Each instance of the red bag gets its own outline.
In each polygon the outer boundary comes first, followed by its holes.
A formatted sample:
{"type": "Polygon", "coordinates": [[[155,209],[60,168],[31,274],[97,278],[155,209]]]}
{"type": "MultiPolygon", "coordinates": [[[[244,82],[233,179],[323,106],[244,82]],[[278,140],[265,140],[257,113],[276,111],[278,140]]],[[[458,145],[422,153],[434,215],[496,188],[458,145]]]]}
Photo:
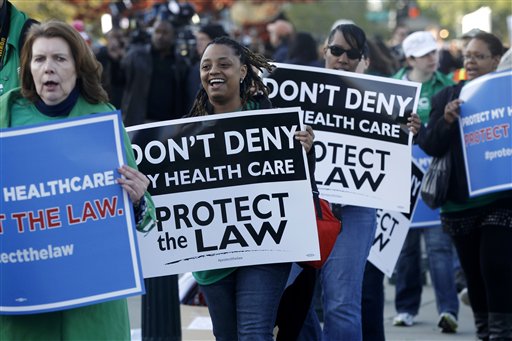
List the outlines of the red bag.
{"type": "Polygon", "coordinates": [[[314,193],[313,199],[314,199],[319,242],[321,260],[315,261],[305,261],[298,263],[302,266],[320,269],[326,261],[330,254],[333,248],[337,238],[342,229],[342,222],[334,216],[330,208],[329,202],[323,199],[319,198],[318,194],[314,193]]]}

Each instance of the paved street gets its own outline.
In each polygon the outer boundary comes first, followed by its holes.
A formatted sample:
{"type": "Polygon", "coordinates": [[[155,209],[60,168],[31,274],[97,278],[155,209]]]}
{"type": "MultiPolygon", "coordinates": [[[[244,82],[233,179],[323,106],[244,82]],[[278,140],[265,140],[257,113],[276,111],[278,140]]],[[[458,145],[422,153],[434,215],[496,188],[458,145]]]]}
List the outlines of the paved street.
{"type": "MultiPolygon", "coordinates": [[[[433,291],[431,285],[424,286],[422,298],[422,305],[419,314],[416,318],[416,324],[411,327],[396,327],[392,326],[392,320],[395,314],[394,305],[394,286],[389,285],[386,278],[385,325],[386,339],[390,341],[432,341],[436,340],[443,341],[468,341],[475,340],[475,330],[473,325],[471,309],[461,303],[459,315],[459,329],[457,334],[441,334],[436,326],[438,317],[433,291]]],[[[211,322],[208,316],[207,308],[202,307],[182,306],[181,310],[182,324],[182,341],[202,340],[203,341],[214,340],[211,330],[211,322]]],[[[140,334],[140,297],[129,299],[129,305],[132,330],[132,337],[133,341],[137,341],[141,339],[140,334]]]]}

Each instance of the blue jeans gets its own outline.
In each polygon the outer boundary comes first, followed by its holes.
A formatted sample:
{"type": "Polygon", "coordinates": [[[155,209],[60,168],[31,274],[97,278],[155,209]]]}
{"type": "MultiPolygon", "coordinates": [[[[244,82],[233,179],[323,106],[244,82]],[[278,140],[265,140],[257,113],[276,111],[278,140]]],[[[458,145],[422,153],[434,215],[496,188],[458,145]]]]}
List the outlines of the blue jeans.
{"type": "MultiPolygon", "coordinates": [[[[353,206],[345,206],[333,205],[333,213],[342,220],[343,229],[336,242],[332,252],[320,272],[320,281],[322,288],[322,298],[324,317],[324,324],[322,334],[322,341],[334,341],[345,340],[358,341],[362,339],[361,307],[363,274],[371,246],[375,236],[376,226],[376,209],[353,206]]],[[[307,328],[309,333],[313,334],[320,329],[315,311],[311,309],[303,328],[303,332],[307,328]]]]}
{"type": "Polygon", "coordinates": [[[395,269],[396,287],[395,306],[397,313],[408,313],[414,315],[418,314],[421,301],[422,286],[421,263],[421,248],[420,239],[422,235],[424,236],[430,274],[435,294],[438,313],[447,312],[451,313],[456,316],[458,315],[459,303],[457,295],[453,265],[453,245],[450,236],[443,231],[440,227],[434,227],[430,228],[416,228],[410,229],[406,238],[395,269]]]}
{"type": "Polygon", "coordinates": [[[253,341],[273,341],[273,330],[279,302],[287,281],[291,264],[286,262],[279,264],[269,264],[241,267],[225,278],[210,285],[202,285],[201,287],[206,299],[213,326],[213,332],[217,341],[231,341],[236,340],[253,341]]]}

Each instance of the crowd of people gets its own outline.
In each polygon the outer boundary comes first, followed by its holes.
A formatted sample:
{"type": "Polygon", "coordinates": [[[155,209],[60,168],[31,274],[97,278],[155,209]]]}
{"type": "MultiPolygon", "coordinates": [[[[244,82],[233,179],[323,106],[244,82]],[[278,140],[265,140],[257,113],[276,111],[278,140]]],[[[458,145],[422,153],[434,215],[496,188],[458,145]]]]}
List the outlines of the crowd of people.
{"type": "MultiPolygon", "coordinates": [[[[241,111],[273,108],[258,71],[272,72],[272,61],[394,78],[422,84],[417,112],[410,116],[408,127],[416,142],[428,155],[438,157],[450,152],[452,164],[447,200],[440,209],[440,226],[410,229],[396,267],[394,278],[396,289],[394,326],[411,327],[419,310],[423,283],[421,265],[423,237],[439,315],[437,325],[442,333],[455,333],[458,327],[459,291],[467,292],[474,319],[477,336],[480,340],[512,340],[512,191],[503,191],[469,199],[461,142],[457,124],[461,103],[459,95],[463,85],[496,70],[503,58],[506,68],[510,68],[510,51],[502,58],[506,51],[500,39],[493,34],[477,30],[465,36],[466,44],[460,54],[443,57],[437,39],[427,30],[412,32],[404,25],[397,25],[388,44],[379,38],[369,39],[361,27],[349,21],[338,24],[319,43],[310,33],[297,31],[292,23],[282,18],[267,24],[271,47],[266,55],[259,54],[232,37],[219,22],[201,25],[196,33],[196,58],[186,59],[177,52],[175,26],[163,17],[156,17],[149,30],[149,42],[133,43],[120,31],[113,30],[106,34],[106,45],[93,51],[76,29],[55,19],[37,23],[18,10],[8,0],[0,0],[1,35],[8,37],[0,52],[0,128],[10,128],[120,109],[125,127],[142,123],[241,111]],[[460,264],[465,282],[458,288],[454,264],[460,264]]],[[[304,292],[295,292],[295,299],[302,303],[295,313],[295,325],[282,330],[280,340],[384,340],[384,274],[367,260],[376,230],[376,209],[368,207],[335,204],[331,210],[343,223],[343,230],[324,266],[319,270],[305,269],[294,263],[267,264],[194,272],[206,300],[216,340],[273,340],[276,326],[284,326],[279,311],[286,311],[288,301],[281,300],[296,281],[303,281],[304,292]],[[320,299],[321,320],[314,303],[320,299]]],[[[125,299],[51,313],[23,315],[0,315],[0,340],[39,339],[83,340],[128,340],[130,330],[125,299]]],[[[133,204],[138,229],[148,229],[155,221],[155,208],[147,189],[150,181],[136,168],[132,149],[126,148],[128,164],[120,168],[118,183],[128,194],[133,204]]],[[[314,190],[315,151],[313,130],[307,126],[294,136],[305,149],[314,190]]],[[[130,146],[128,136],[124,133],[125,145],[130,146]]]]}

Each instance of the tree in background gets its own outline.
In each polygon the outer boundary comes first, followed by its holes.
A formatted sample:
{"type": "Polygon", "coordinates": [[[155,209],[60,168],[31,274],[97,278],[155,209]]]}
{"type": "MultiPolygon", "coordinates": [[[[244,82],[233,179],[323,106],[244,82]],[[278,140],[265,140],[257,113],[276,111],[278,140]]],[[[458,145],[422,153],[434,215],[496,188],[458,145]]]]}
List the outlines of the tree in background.
{"type": "MultiPolygon", "coordinates": [[[[379,35],[387,39],[391,32],[393,20],[386,22],[376,22],[368,19],[367,1],[341,0],[220,0],[213,1],[196,0],[189,0],[199,14],[203,14],[222,11],[228,9],[236,3],[241,2],[256,4],[271,3],[278,4],[281,8],[282,13],[292,22],[297,30],[309,32],[318,40],[325,39],[333,23],[339,19],[349,19],[355,22],[367,32],[369,36],[379,35]]],[[[480,1],[440,0],[382,0],[384,9],[390,13],[400,13],[409,17],[404,18],[412,23],[425,24],[421,29],[425,29],[428,23],[437,25],[450,31],[449,39],[457,37],[461,35],[460,29],[461,19],[463,15],[474,11],[483,6],[489,6],[492,11],[492,32],[505,41],[509,41],[506,19],[512,12],[512,4],[510,0],[484,0],[480,1]],[[414,4],[414,11],[403,10],[404,4],[414,4]]],[[[82,19],[92,31],[101,35],[99,27],[101,14],[109,12],[110,0],[11,0],[15,6],[37,20],[42,21],[53,18],[69,22],[75,19],[82,19]]],[[[132,0],[135,10],[142,10],[150,8],[153,4],[167,0],[132,0]]],[[[273,17],[268,17],[268,21],[272,21],[273,17]]]]}

